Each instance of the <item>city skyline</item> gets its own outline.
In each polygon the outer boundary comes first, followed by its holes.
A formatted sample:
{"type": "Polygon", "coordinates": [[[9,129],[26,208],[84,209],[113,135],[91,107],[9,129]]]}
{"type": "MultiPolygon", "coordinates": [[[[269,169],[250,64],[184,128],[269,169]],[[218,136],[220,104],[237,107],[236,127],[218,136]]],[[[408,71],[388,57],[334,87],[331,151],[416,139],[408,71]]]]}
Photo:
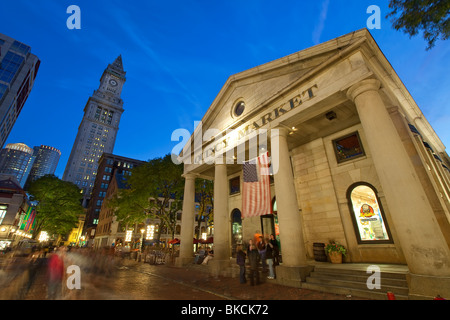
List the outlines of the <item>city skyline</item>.
{"type": "Polygon", "coordinates": [[[432,126],[447,148],[450,144],[450,130],[446,125],[450,118],[450,109],[444,104],[450,99],[448,76],[450,47],[446,41],[439,41],[433,49],[425,51],[427,44],[419,35],[413,38],[393,29],[390,21],[384,18],[388,12],[388,1],[352,1],[346,6],[327,0],[314,2],[294,1],[273,2],[265,1],[249,1],[244,4],[234,1],[223,3],[186,3],[179,1],[172,3],[146,2],[139,5],[124,4],[117,1],[98,1],[94,4],[84,1],[77,1],[81,11],[81,30],[69,30],[65,24],[69,16],[65,11],[71,3],[66,1],[37,3],[22,0],[5,4],[0,17],[0,32],[31,46],[31,51],[41,59],[40,70],[33,90],[6,142],[33,145],[46,144],[61,150],[62,154],[55,175],[62,177],[86,102],[98,85],[105,66],[122,54],[124,68],[127,72],[127,82],[123,90],[124,110],[113,153],[122,156],[145,161],[168,154],[177,143],[171,140],[171,133],[180,127],[193,132],[195,121],[200,121],[229,76],[365,27],[370,16],[366,11],[371,4],[381,8],[381,29],[369,30],[432,126]]]}

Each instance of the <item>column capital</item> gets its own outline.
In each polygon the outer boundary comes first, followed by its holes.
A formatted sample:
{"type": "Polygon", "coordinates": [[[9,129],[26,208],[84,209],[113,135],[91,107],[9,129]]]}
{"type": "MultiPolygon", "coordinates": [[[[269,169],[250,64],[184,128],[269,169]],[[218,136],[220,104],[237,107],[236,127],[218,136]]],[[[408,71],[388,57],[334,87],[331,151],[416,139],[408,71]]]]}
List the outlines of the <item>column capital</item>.
{"type": "Polygon", "coordinates": [[[183,176],[182,177],[186,179],[187,180],[195,180],[198,176],[198,174],[192,173],[185,173],[181,175],[183,176]]]}
{"type": "Polygon", "coordinates": [[[222,163],[218,162],[215,162],[214,165],[215,168],[222,167],[227,167],[227,163],[223,162],[222,163]]]}
{"type": "Polygon", "coordinates": [[[368,79],[359,82],[348,89],[347,93],[347,97],[353,101],[361,94],[368,91],[377,91],[379,90],[381,86],[381,82],[379,80],[375,79],[368,79]]]}
{"type": "Polygon", "coordinates": [[[285,127],[281,126],[277,126],[277,127],[271,129],[271,138],[273,138],[277,136],[285,137],[286,138],[289,134],[290,130],[289,130],[285,127]]]}

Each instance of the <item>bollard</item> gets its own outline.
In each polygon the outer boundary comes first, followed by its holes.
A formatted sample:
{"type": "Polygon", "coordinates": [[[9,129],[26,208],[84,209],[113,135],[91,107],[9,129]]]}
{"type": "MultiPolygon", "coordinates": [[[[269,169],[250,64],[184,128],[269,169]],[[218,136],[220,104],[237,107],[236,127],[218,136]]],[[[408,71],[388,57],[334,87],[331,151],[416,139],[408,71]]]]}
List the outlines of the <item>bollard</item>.
{"type": "Polygon", "coordinates": [[[396,300],[394,293],[390,291],[388,291],[387,294],[388,300],[396,300]]]}

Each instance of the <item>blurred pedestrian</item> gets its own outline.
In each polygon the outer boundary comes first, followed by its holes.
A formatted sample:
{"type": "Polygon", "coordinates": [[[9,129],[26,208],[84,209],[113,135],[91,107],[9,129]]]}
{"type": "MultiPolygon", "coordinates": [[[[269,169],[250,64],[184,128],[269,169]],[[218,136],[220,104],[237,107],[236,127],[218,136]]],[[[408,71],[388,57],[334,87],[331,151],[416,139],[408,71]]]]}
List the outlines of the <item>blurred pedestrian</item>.
{"type": "Polygon", "coordinates": [[[266,244],[262,236],[259,236],[259,239],[256,245],[260,255],[260,259],[262,264],[262,271],[263,273],[267,271],[266,256],[266,244]]]}
{"type": "Polygon", "coordinates": [[[258,271],[259,265],[260,255],[258,251],[255,246],[255,245],[251,244],[248,249],[248,257],[250,269],[249,275],[250,279],[250,285],[254,286],[255,284],[258,285],[259,283],[259,269],[258,271]]]}
{"type": "Polygon", "coordinates": [[[240,282],[241,284],[245,284],[246,282],[246,271],[245,264],[246,254],[243,252],[242,247],[241,245],[238,245],[236,249],[237,253],[236,254],[236,263],[239,265],[240,269],[240,282]]]}
{"type": "Polygon", "coordinates": [[[207,251],[201,246],[200,246],[195,256],[194,263],[195,264],[201,264],[206,256],[207,255],[207,251]]]}
{"type": "Polygon", "coordinates": [[[211,249],[207,249],[207,252],[205,257],[202,263],[204,265],[208,264],[209,260],[213,259],[214,255],[214,251],[211,247],[211,249]]]}
{"type": "Polygon", "coordinates": [[[43,258],[41,258],[41,252],[39,251],[35,251],[29,258],[28,262],[28,266],[27,275],[28,277],[26,282],[23,287],[20,291],[19,299],[25,299],[26,296],[30,290],[37,276],[38,271],[40,270],[43,264],[43,258]]]}
{"type": "Polygon", "coordinates": [[[62,289],[64,276],[65,272],[64,267],[64,262],[63,258],[64,254],[64,248],[59,248],[55,253],[51,254],[48,263],[48,290],[47,294],[49,299],[53,300],[62,298],[62,289]]]}
{"type": "Polygon", "coordinates": [[[280,251],[279,250],[278,242],[275,237],[273,233],[272,235],[271,233],[269,242],[271,243],[272,247],[273,262],[274,266],[275,266],[279,265],[280,261],[279,256],[280,251]]]}
{"type": "Polygon", "coordinates": [[[275,278],[273,262],[273,245],[268,241],[270,240],[266,239],[266,252],[265,257],[268,265],[269,271],[269,276],[266,278],[270,279],[274,279],[275,278]]]}

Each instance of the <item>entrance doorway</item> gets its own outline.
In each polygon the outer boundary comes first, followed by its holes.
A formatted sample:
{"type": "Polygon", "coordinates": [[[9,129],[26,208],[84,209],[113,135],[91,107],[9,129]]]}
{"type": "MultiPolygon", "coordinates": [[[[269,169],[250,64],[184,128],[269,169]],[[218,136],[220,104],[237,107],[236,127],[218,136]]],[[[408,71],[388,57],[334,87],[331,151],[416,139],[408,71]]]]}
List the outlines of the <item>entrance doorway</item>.
{"type": "Polygon", "coordinates": [[[270,214],[261,216],[261,224],[262,234],[264,239],[270,239],[270,235],[273,234],[276,240],[281,252],[280,239],[279,234],[280,236],[279,228],[277,211],[276,198],[274,197],[272,201],[272,210],[273,214],[270,214]]]}
{"type": "Polygon", "coordinates": [[[232,253],[232,257],[236,257],[236,247],[243,244],[242,227],[242,220],[241,211],[238,209],[234,209],[231,214],[231,231],[232,253]]]}

